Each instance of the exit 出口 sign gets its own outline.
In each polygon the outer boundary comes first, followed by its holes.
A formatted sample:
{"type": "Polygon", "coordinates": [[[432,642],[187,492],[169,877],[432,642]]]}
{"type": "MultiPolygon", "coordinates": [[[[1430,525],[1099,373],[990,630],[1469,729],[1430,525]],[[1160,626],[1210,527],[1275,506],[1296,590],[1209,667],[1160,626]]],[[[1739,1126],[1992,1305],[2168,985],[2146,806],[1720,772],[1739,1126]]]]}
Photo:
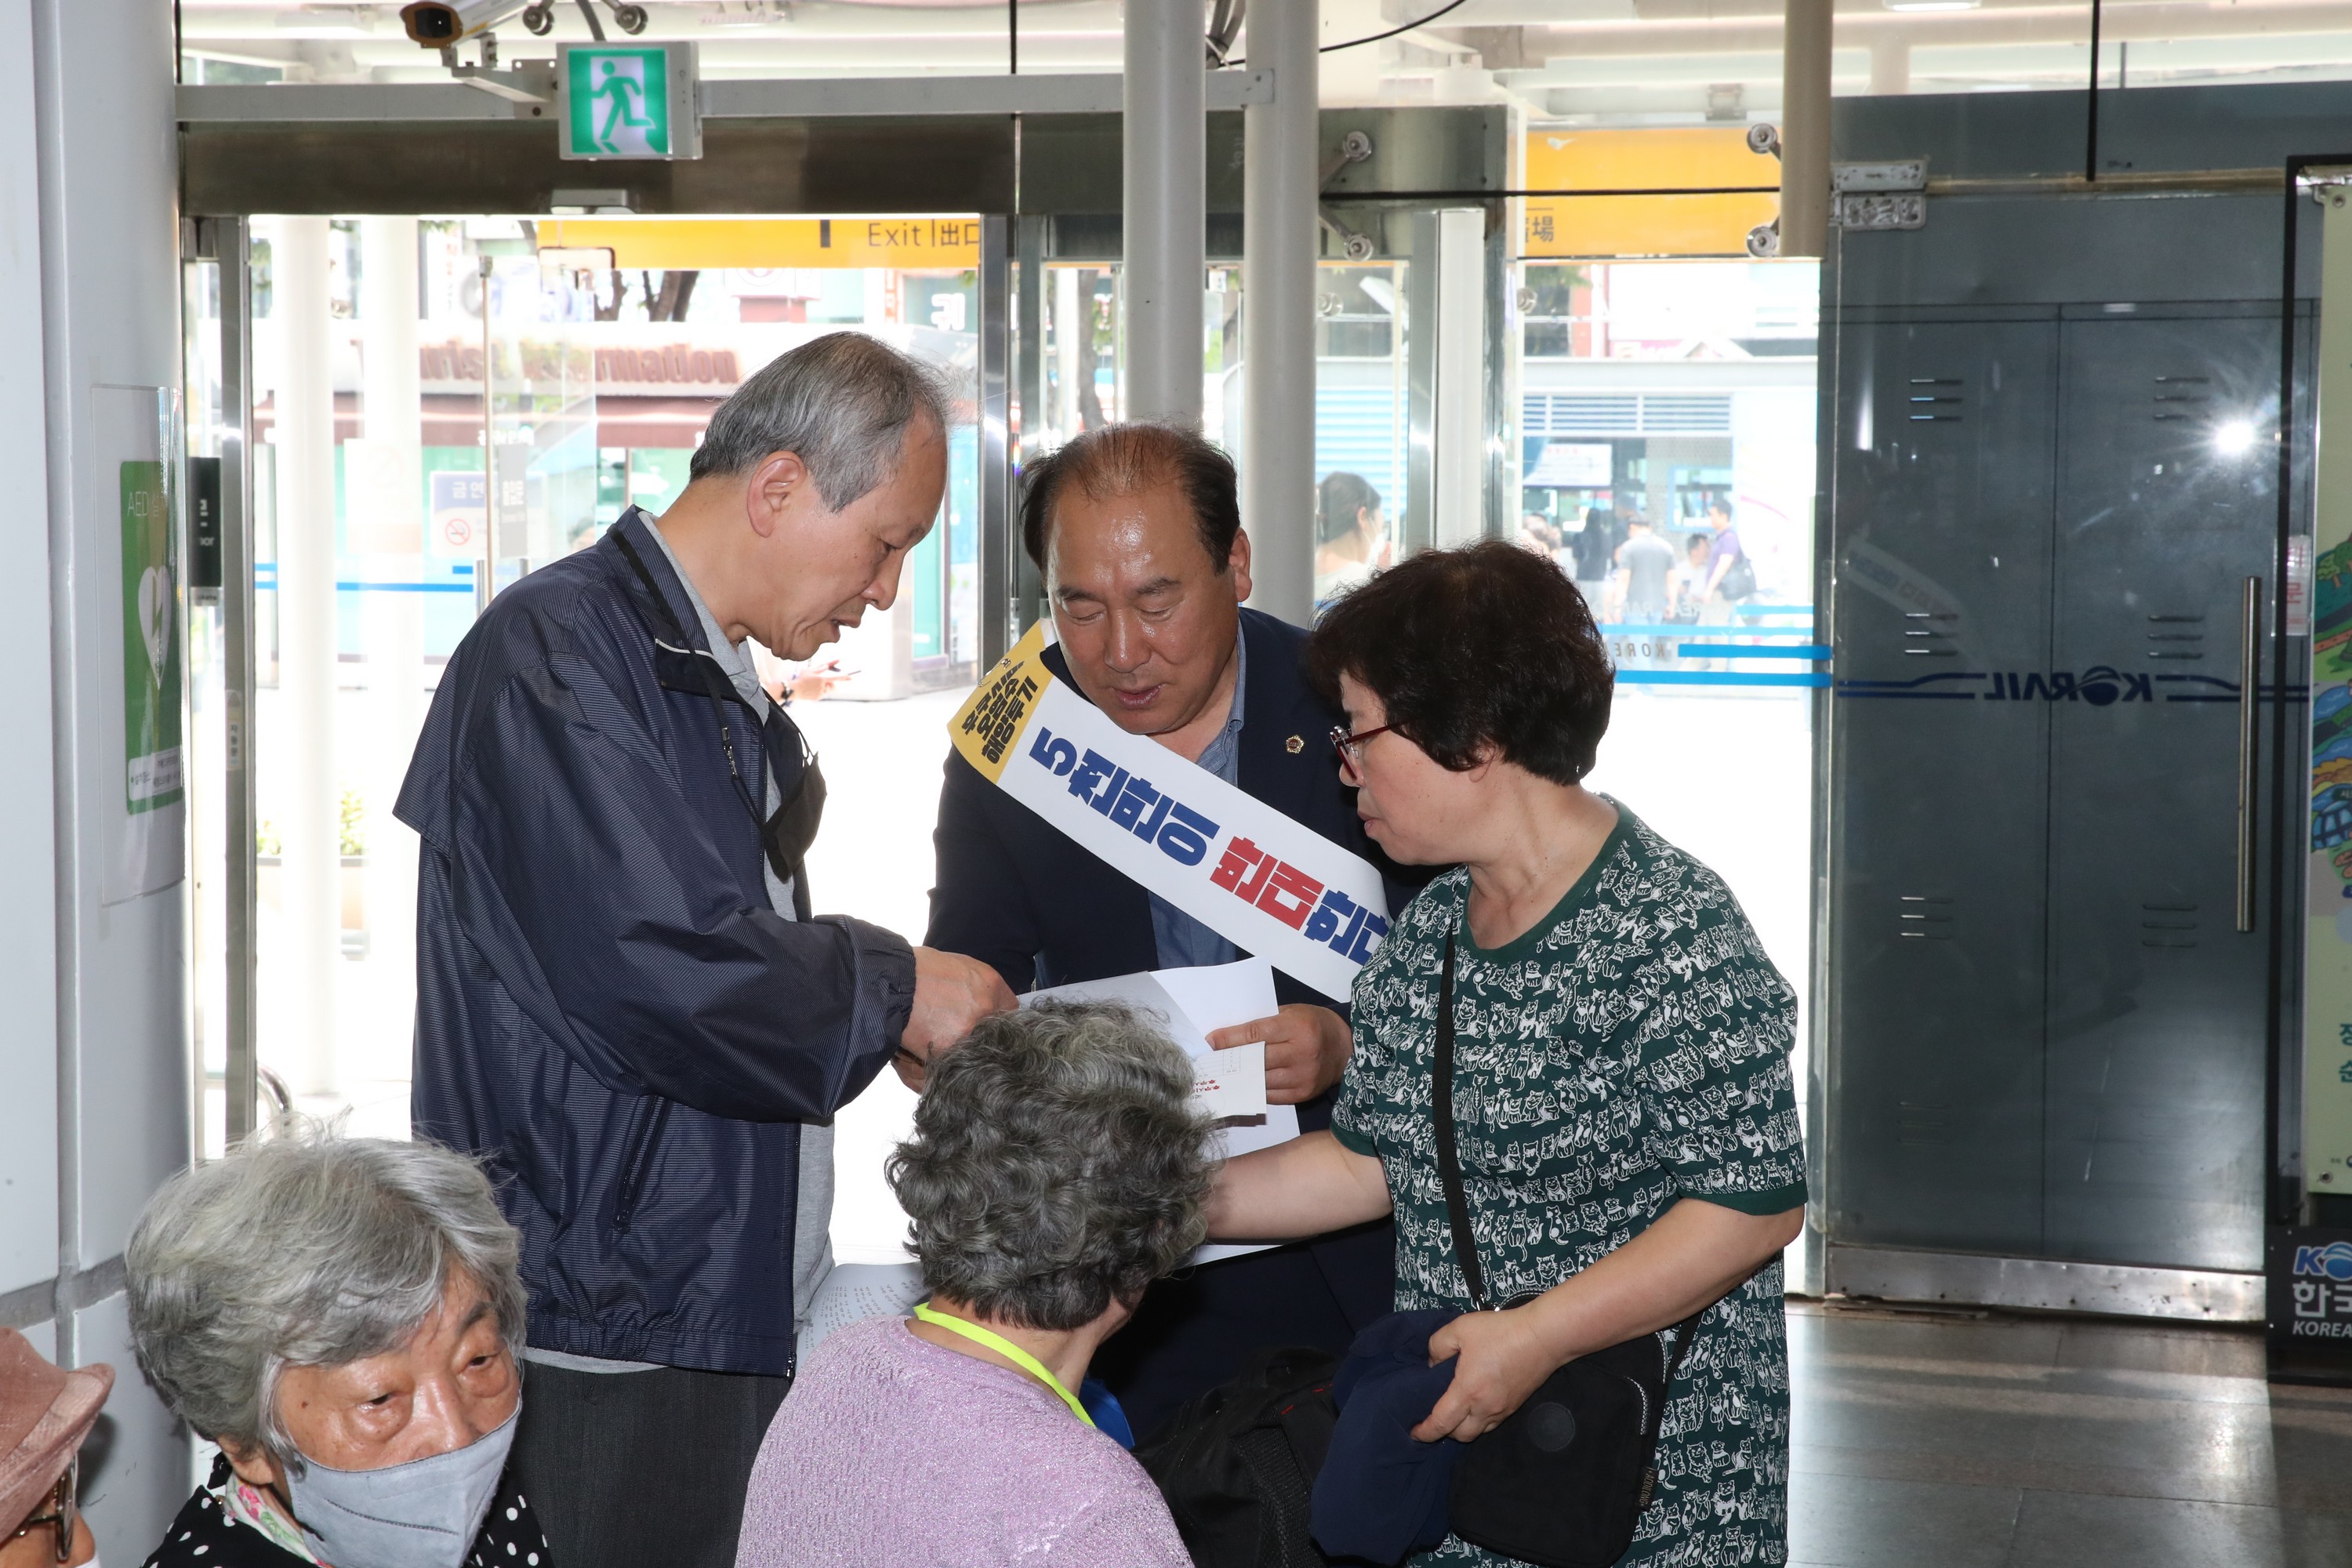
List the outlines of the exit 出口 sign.
{"type": "Polygon", "coordinates": [[[699,158],[701,149],[695,46],[686,43],[569,44],[559,45],[558,86],[562,158],[572,160],[670,160],[699,158]]]}

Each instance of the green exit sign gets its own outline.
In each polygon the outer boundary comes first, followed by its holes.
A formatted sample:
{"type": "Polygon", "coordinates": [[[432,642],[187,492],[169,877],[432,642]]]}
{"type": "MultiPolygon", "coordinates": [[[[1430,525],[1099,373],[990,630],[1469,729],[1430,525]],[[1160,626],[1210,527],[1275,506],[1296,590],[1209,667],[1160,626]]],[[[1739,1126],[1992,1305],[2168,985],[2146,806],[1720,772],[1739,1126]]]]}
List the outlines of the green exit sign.
{"type": "Polygon", "coordinates": [[[699,158],[701,153],[695,47],[689,44],[566,44],[559,46],[559,110],[562,158],[579,160],[662,160],[699,158]]]}

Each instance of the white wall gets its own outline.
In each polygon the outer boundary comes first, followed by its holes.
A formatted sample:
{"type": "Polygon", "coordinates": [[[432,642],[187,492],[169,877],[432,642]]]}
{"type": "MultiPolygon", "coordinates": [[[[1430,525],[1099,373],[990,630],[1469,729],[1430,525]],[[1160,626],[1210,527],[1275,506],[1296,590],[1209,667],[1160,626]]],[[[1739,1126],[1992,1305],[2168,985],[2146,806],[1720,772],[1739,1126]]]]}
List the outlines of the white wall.
{"type": "MultiPolygon", "coordinates": [[[[57,1087],[53,802],[44,388],[32,368],[43,363],[41,312],[22,307],[41,297],[38,190],[33,161],[20,156],[0,160],[0,296],[20,307],[0,312],[0,360],[16,371],[0,378],[0,471],[8,475],[8,505],[0,510],[0,555],[12,563],[0,581],[0,731],[9,742],[0,748],[0,994],[8,997],[8,1027],[0,1031],[0,1079],[11,1101],[34,1112],[12,1119],[9,1135],[0,1139],[0,1322],[19,1322],[41,1310],[23,1294],[40,1290],[57,1272],[58,1227],[57,1124],[53,1113],[57,1087]]],[[[22,149],[35,138],[31,0],[0,0],[0,143],[22,149]]]]}
{"type": "MultiPolygon", "coordinates": [[[[104,1557],[137,1563],[152,1550],[188,1489],[189,1447],[130,1363],[118,1258],[146,1196],[189,1156],[184,881],[109,904],[100,900],[121,776],[123,674],[114,541],[121,537],[115,447],[101,438],[101,409],[130,395],[105,389],[180,385],[175,139],[172,110],[172,10],[166,0],[0,0],[0,113],[23,142],[28,85],[37,158],[0,174],[0,284],[22,279],[16,300],[34,299],[31,255],[20,247],[28,175],[38,183],[38,328],[13,311],[0,327],[41,358],[45,406],[0,422],[8,443],[45,429],[46,450],[9,451],[8,570],[0,581],[0,982],[10,1000],[7,1089],[20,1125],[47,1124],[48,1183],[0,1192],[0,1285],[23,1273],[22,1237],[47,1230],[54,1354],[68,1365],[109,1360],[118,1371],[100,1463],[84,1467],[84,1497],[104,1557]]],[[[29,399],[28,379],[9,379],[0,399],[29,399]]],[[[21,1162],[0,1153],[0,1180],[21,1162]]],[[[9,1321],[27,1321],[22,1294],[9,1321]]]]}

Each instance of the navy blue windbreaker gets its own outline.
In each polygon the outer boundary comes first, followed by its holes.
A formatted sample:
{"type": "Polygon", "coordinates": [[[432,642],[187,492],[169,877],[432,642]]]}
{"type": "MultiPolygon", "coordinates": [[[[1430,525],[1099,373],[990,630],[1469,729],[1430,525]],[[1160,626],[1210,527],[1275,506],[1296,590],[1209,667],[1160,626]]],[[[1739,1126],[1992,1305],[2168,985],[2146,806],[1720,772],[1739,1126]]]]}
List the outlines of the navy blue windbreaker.
{"type": "MultiPolygon", "coordinates": [[[[452,656],[435,698],[395,813],[420,835],[417,1025],[412,1110],[415,1130],[486,1161],[508,1217],[521,1230],[531,1345],[575,1354],[727,1372],[789,1373],[793,1366],[793,1246],[801,1122],[827,1121],[887,1063],[912,1006],[913,953],[901,937],[846,917],[809,918],[804,876],[796,885],[797,921],[769,907],[759,833],[730,774],[710,688],[698,672],[699,620],[648,524],[634,510],[619,521],[670,609],[661,617],[613,538],[531,574],[497,598],[452,656]]],[[[735,697],[728,725],[755,792],[763,764],[759,719],[735,697]]],[[[777,760],[783,799],[798,786],[798,752],[777,760]]]]}

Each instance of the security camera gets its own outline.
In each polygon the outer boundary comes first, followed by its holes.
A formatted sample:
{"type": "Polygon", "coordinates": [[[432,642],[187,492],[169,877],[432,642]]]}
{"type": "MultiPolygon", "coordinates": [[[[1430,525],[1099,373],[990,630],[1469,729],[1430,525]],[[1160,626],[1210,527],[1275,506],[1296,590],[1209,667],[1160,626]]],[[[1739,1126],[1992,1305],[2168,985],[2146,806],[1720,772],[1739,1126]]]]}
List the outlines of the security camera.
{"type": "Polygon", "coordinates": [[[408,37],[421,47],[444,48],[473,37],[531,7],[530,0],[415,0],[403,6],[400,15],[408,37]]]}

